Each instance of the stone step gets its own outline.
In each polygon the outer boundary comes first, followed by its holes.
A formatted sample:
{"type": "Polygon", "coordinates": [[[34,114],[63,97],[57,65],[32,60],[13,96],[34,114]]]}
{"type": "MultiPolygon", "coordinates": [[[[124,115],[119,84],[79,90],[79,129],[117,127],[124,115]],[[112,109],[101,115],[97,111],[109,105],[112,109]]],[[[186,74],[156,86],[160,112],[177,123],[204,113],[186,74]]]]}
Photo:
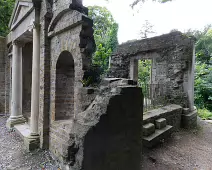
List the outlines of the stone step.
{"type": "Polygon", "coordinates": [[[156,129],[162,129],[166,127],[166,119],[165,118],[162,118],[155,120],[155,125],[156,129]]]}
{"type": "Polygon", "coordinates": [[[149,136],[155,132],[155,125],[153,123],[149,123],[144,125],[143,126],[143,136],[147,137],[148,136],[149,136]]]}
{"type": "Polygon", "coordinates": [[[150,148],[160,143],[161,140],[168,138],[171,134],[173,130],[173,126],[168,125],[164,128],[162,129],[158,129],[154,131],[156,132],[151,135],[146,137],[143,137],[143,143],[144,147],[146,147],[150,148]]]}
{"type": "Polygon", "coordinates": [[[28,124],[26,123],[24,124],[18,124],[14,126],[15,131],[24,139],[24,138],[29,136],[30,134],[30,128],[28,124]]]}

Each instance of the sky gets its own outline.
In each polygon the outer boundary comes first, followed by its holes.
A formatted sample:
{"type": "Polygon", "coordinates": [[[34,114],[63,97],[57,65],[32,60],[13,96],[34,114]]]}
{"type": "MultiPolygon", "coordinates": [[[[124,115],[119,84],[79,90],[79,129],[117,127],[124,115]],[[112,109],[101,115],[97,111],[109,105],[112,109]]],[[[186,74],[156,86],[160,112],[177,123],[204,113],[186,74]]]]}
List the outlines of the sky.
{"type": "Polygon", "coordinates": [[[110,0],[107,2],[104,0],[83,0],[83,5],[88,6],[92,5],[105,6],[111,12],[114,18],[119,25],[119,30],[118,34],[119,44],[128,41],[128,40],[139,39],[139,33],[146,19],[153,25],[153,30],[157,33],[150,35],[153,36],[164,34],[169,32],[174,29],[184,32],[189,29],[193,29],[202,30],[206,24],[212,24],[212,0],[173,0],[172,2],[168,2],[164,4],[161,4],[157,2],[153,2],[150,0],[141,5],[139,5],[133,9],[129,6],[134,0],[110,0]]]}

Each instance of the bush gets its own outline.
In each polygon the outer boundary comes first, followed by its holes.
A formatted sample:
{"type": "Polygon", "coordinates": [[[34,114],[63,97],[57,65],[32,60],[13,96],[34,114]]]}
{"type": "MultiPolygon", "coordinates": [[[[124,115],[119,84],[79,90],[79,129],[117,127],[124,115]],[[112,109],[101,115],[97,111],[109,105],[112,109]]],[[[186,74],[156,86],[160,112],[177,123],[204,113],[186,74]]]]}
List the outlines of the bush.
{"type": "Polygon", "coordinates": [[[198,115],[204,120],[212,120],[212,112],[211,112],[208,110],[204,108],[205,109],[198,109],[198,115]]]}

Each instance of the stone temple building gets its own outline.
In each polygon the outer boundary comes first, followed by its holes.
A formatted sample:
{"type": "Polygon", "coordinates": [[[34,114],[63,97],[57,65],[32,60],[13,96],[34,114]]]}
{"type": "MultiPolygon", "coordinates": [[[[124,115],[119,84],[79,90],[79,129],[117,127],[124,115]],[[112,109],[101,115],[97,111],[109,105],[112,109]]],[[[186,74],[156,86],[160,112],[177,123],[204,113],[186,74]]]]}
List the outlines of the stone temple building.
{"type": "MultiPolygon", "coordinates": [[[[91,67],[91,60],[92,54],[95,50],[95,43],[93,35],[93,21],[88,18],[88,9],[84,7],[81,0],[16,0],[14,10],[9,24],[10,32],[6,38],[0,36],[0,112],[8,115],[7,128],[15,130],[23,139],[25,146],[30,150],[37,148],[49,149],[64,169],[77,170],[118,170],[139,170],[141,166],[142,140],[145,146],[152,146],[162,137],[174,130],[184,127],[193,127],[196,123],[196,112],[193,99],[194,87],[194,40],[178,32],[138,41],[126,43],[119,46],[111,57],[108,78],[103,79],[98,87],[84,87],[83,82],[91,67]],[[151,83],[164,85],[165,93],[162,93],[168,104],[164,107],[149,111],[143,116],[143,96],[141,88],[137,87],[138,75],[138,63],[139,59],[152,59],[151,83]]],[[[151,88],[153,94],[158,93],[161,89],[151,88]]]]}

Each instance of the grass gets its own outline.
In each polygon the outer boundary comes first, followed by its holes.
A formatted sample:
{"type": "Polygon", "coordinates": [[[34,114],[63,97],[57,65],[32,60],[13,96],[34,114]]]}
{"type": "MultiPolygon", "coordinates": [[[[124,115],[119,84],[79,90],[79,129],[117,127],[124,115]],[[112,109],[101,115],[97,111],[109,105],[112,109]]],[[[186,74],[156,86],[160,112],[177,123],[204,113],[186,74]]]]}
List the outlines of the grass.
{"type": "Polygon", "coordinates": [[[204,109],[198,109],[198,115],[204,120],[212,120],[212,112],[208,111],[210,110],[204,109]]]}

